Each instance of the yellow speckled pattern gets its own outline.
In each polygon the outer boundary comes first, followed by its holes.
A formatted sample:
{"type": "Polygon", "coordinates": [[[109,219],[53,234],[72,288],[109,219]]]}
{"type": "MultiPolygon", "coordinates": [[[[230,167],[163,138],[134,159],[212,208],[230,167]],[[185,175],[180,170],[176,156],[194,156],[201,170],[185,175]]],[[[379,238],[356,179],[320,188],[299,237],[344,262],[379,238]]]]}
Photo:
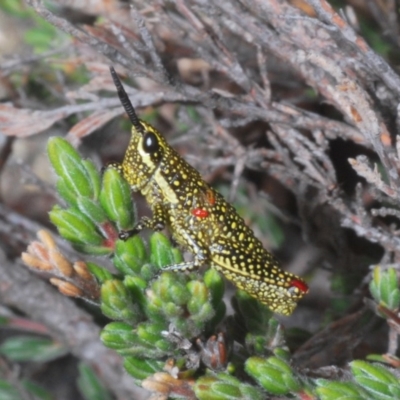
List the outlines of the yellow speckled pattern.
{"type": "MultiPolygon", "coordinates": [[[[204,181],[198,172],[191,166],[169,145],[161,134],[153,126],[134,118],[131,139],[122,164],[111,165],[122,173],[134,191],[138,191],[144,195],[153,213],[152,219],[142,219],[136,227],[135,232],[146,227],[153,229],[160,229],[164,226],[168,226],[175,240],[194,255],[193,261],[166,267],[167,270],[189,270],[208,264],[219,271],[229,280],[269,307],[272,311],[286,315],[291,314],[295,308],[297,303],[308,291],[307,285],[301,278],[282,270],[273,255],[263,248],[261,243],[232,206],[217,192],[204,181]]],[[[122,86],[116,82],[121,97],[122,86]]],[[[124,108],[127,100],[123,99],[124,108]]],[[[127,112],[133,113],[133,108],[127,112]]]]}

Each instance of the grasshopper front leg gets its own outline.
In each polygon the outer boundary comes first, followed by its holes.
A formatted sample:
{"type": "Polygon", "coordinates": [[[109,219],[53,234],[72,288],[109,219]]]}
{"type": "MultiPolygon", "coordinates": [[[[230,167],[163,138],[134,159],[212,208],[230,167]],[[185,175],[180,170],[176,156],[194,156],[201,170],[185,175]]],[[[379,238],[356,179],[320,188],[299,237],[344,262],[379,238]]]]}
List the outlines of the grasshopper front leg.
{"type": "Polygon", "coordinates": [[[167,221],[167,216],[165,211],[161,204],[157,203],[152,207],[153,214],[152,218],[146,217],[147,216],[142,217],[138,223],[136,224],[134,228],[130,230],[122,231],[119,234],[119,239],[126,241],[126,240],[142,231],[143,229],[148,228],[154,231],[160,231],[164,229],[166,225],[167,221]]]}

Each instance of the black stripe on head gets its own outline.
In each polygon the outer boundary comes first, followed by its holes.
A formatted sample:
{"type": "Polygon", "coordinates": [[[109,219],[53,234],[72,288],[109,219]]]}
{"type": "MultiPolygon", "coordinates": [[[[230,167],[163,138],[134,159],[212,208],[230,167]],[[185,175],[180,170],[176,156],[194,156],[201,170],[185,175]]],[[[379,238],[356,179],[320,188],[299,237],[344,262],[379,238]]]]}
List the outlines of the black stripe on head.
{"type": "Polygon", "coordinates": [[[113,66],[110,66],[110,72],[117,90],[118,95],[122,105],[127,113],[132,124],[139,132],[143,132],[143,128],[133,106],[115,70],[113,66]]]}

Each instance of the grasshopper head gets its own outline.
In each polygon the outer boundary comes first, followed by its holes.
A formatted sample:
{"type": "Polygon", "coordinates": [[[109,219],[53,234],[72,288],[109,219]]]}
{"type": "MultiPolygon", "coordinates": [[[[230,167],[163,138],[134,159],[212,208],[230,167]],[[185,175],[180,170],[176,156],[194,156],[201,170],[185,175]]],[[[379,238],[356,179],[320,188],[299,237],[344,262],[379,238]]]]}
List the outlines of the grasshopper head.
{"type": "Polygon", "coordinates": [[[132,124],[131,139],[122,164],[122,169],[124,177],[133,188],[143,188],[151,178],[162,160],[166,152],[170,151],[170,147],[160,133],[149,124],[139,119],[130,101],[114,68],[110,66],[110,71],[120,99],[121,103],[129,117],[132,124]]]}

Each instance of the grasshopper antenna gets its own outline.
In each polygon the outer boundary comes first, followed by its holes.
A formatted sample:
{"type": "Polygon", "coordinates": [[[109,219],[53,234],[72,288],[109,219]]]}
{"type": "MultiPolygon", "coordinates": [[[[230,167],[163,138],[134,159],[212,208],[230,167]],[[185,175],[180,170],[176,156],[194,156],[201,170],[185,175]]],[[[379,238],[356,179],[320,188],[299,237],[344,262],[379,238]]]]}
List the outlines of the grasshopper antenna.
{"type": "Polygon", "coordinates": [[[117,90],[118,95],[122,105],[127,113],[132,124],[139,132],[143,131],[143,128],[133,106],[115,70],[113,66],[110,66],[110,72],[117,90]]]}

